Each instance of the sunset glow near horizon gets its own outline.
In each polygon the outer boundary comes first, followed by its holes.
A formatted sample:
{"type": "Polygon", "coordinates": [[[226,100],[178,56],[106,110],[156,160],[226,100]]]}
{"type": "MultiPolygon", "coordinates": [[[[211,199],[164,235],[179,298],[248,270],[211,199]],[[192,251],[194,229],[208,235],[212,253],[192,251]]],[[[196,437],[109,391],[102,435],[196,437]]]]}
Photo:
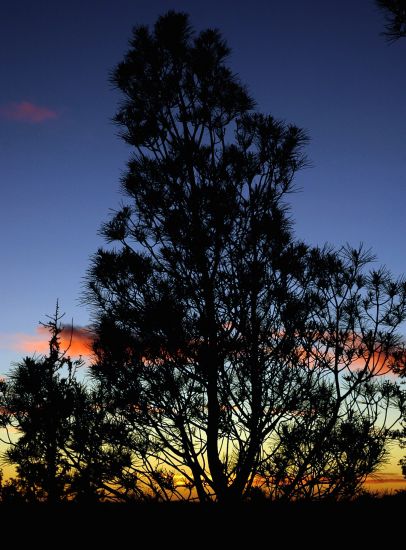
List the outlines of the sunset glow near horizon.
{"type": "MultiPolygon", "coordinates": [[[[322,0],[214,1],[199,3],[183,0],[100,0],[57,2],[23,0],[3,5],[0,21],[0,59],[3,77],[0,89],[0,209],[2,268],[0,272],[0,375],[8,374],[12,363],[31,353],[46,353],[48,336],[38,324],[54,311],[57,298],[68,322],[73,317],[72,355],[88,354],[90,311],[79,302],[90,255],[103,243],[97,229],[120,204],[119,181],[131,151],[117,136],[117,129],[111,121],[121,97],[109,83],[109,74],[125,53],[133,24],[153,24],[157,16],[171,9],[187,11],[195,28],[218,27],[232,49],[230,64],[257,102],[258,109],[305,128],[311,140],[307,150],[311,166],[296,176],[297,193],[291,195],[291,214],[296,236],[312,244],[363,244],[377,255],[376,265],[385,264],[396,276],[406,272],[405,238],[406,106],[404,102],[406,39],[389,46],[381,35],[385,21],[372,0],[326,2],[322,0]]],[[[376,486],[406,486],[396,463],[400,455],[397,451],[376,486]]]]}

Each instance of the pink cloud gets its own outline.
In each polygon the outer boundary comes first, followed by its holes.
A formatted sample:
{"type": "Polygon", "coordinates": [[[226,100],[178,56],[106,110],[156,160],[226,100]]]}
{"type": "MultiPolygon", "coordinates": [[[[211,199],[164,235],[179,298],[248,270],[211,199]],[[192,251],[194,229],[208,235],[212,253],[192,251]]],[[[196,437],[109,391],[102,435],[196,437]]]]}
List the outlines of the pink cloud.
{"type": "Polygon", "coordinates": [[[11,120],[36,124],[44,122],[48,120],[55,119],[58,117],[57,112],[45,107],[39,106],[27,101],[23,101],[21,102],[13,102],[0,107],[0,116],[6,119],[11,120]]]}
{"type": "MultiPolygon", "coordinates": [[[[46,354],[49,349],[49,332],[45,327],[39,326],[34,334],[14,333],[16,334],[0,334],[0,349],[5,349],[20,352],[18,353],[39,354],[46,354]]],[[[84,356],[90,356],[92,352],[91,348],[93,341],[92,333],[86,327],[72,326],[64,326],[60,335],[61,351],[67,350],[67,354],[73,356],[83,355],[84,356]]]]}

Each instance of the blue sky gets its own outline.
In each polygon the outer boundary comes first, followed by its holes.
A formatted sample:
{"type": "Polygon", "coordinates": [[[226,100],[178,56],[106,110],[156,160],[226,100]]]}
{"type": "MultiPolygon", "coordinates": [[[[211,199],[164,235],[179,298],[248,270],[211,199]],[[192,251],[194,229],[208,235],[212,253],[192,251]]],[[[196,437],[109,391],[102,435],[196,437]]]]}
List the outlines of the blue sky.
{"type": "Polygon", "coordinates": [[[19,360],[24,350],[19,345],[26,335],[34,334],[39,320],[53,311],[57,297],[66,315],[78,325],[87,325],[90,312],[79,303],[82,282],[92,254],[101,243],[97,228],[120,203],[119,179],[131,150],[117,138],[117,130],[111,122],[120,96],[108,83],[109,74],[125,53],[133,24],[153,24],[157,16],[170,9],[187,11],[195,28],[219,27],[233,51],[229,64],[247,85],[261,110],[305,128],[311,139],[307,152],[313,166],[297,176],[296,185],[299,190],[292,198],[292,215],[297,236],[313,244],[365,243],[397,275],[406,271],[405,244],[406,104],[403,97],[406,86],[406,40],[388,46],[381,34],[385,21],[372,0],[312,0],[224,1],[105,0],[37,1],[23,0],[2,5],[0,24],[0,195],[0,373],[8,370],[11,360],[19,360]]]}

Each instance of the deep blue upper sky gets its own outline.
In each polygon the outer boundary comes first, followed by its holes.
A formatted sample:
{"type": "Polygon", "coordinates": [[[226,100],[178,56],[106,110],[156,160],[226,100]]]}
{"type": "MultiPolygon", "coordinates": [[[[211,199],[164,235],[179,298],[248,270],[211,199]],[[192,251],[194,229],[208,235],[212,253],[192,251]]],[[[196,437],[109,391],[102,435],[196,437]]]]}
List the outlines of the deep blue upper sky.
{"type": "Polygon", "coordinates": [[[405,272],[406,124],[406,39],[389,46],[380,34],[385,21],[372,0],[241,0],[172,1],[156,0],[72,0],[68,2],[49,0],[2,2],[0,21],[0,185],[1,190],[0,213],[0,371],[6,370],[10,359],[19,359],[19,352],[7,350],[5,334],[31,333],[46,313],[52,313],[57,297],[68,316],[78,324],[87,324],[90,314],[79,302],[82,281],[91,255],[101,243],[97,228],[121,200],[118,182],[130,150],[118,138],[112,120],[119,96],[108,83],[108,75],[125,53],[133,24],[153,24],[157,16],[171,9],[187,11],[195,28],[219,27],[233,50],[230,63],[258,102],[258,109],[305,128],[312,139],[307,152],[314,166],[298,175],[295,185],[302,190],[292,197],[292,215],[296,222],[296,235],[312,243],[357,244],[362,240],[396,275],[405,272]]]}

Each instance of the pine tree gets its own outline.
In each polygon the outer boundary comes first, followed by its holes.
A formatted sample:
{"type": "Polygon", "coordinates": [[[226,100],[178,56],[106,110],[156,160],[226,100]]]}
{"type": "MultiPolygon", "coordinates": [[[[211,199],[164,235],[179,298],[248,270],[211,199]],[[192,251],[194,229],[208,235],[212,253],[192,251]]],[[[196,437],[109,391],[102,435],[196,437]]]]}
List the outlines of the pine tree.
{"type": "Polygon", "coordinates": [[[102,229],[106,240],[116,246],[98,250],[89,269],[86,300],[94,307],[97,359],[92,374],[101,382],[127,433],[132,433],[132,465],[124,471],[139,489],[162,499],[175,497],[228,502],[248,496],[253,486],[262,484],[269,494],[294,498],[304,486],[311,497],[334,492],[344,495],[350,485],[355,488],[382,461],[388,431],[376,429],[376,404],[388,408],[398,389],[392,385],[374,385],[374,377],[384,371],[374,359],[389,360],[399,343],[394,330],[405,317],[405,286],[382,271],[370,276],[363,273],[371,258],[360,250],[313,249],[294,239],[285,202],[297,171],[307,164],[302,149],[307,140],[303,130],[254,111],[254,101],[225,63],[230,52],[218,30],[193,33],[186,14],[171,12],[159,18],[152,32],[145,26],[135,28],[130,49],[112,79],[125,97],[116,117],[124,139],[134,151],[121,185],[128,201],[102,229]],[[361,434],[368,453],[348,459],[347,482],[340,464],[353,448],[356,433],[361,434]]]}

